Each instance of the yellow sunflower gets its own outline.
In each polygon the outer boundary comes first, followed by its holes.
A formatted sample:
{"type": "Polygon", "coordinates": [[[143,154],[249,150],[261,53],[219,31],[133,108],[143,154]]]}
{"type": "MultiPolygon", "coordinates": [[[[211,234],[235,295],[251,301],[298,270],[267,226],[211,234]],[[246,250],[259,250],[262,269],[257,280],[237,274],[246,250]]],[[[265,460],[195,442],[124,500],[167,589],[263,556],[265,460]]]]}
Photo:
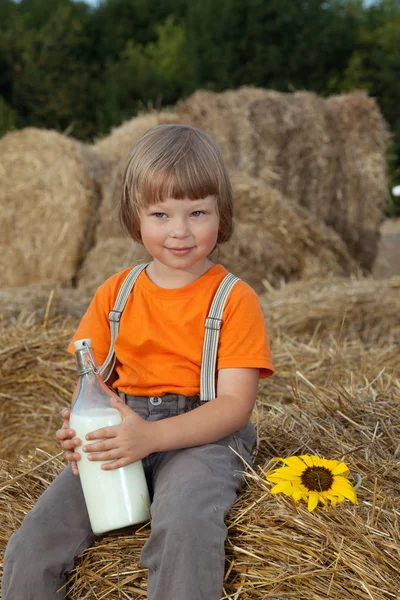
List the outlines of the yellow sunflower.
{"type": "Polygon", "coordinates": [[[273,470],[266,475],[267,480],[276,484],[271,490],[272,494],[281,493],[293,498],[296,503],[302,499],[308,502],[308,511],[313,511],[320,501],[325,507],[329,501],[334,506],[347,498],[354,504],[358,504],[357,497],[352,484],[347,478],[350,472],[345,463],[335,460],[324,459],[314,455],[301,455],[287,458],[278,458],[274,460],[283,462],[286,466],[273,470]]]}

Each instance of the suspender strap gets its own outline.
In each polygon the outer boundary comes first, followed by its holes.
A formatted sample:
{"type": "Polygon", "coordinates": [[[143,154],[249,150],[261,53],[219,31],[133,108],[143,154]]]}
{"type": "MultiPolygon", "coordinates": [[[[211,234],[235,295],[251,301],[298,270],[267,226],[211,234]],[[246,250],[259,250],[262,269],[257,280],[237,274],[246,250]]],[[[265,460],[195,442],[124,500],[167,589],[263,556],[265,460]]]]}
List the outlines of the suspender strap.
{"type": "Polygon", "coordinates": [[[108,380],[112,373],[115,365],[116,356],[114,350],[114,344],[119,331],[119,326],[120,318],[132,289],[140,273],[146,268],[149,263],[141,264],[133,268],[126,277],[120,288],[113,308],[109,314],[111,337],[108,355],[99,369],[99,372],[105,382],[108,380]]]}
{"type": "Polygon", "coordinates": [[[213,400],[216,396],[216,390],[215,386],[218,345],[220,329],[222,325],[222,316],[226,301],[230,292],[233,287],[240,279],[232,274],[228,274],[221,283],[215,295],[207,318],[205,322],[205,334],[202,357],[200,381],[200,400],[203,402],[213,400]]]}

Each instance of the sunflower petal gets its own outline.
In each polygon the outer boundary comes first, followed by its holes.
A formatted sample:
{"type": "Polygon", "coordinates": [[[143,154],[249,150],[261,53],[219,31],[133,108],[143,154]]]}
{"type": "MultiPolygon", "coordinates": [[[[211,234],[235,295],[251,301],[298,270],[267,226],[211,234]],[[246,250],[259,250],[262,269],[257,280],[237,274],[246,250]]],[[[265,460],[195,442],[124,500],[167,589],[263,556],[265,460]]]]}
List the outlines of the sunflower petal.
{"type": "Polygon", "coordinates": [[[319,497],[318,493],[314,491],[310,491],[312,492],[309,492],[308,505],[308,511],[311,512],[315,509],[318,503],[319,497]]]}
{"type": "Polygon", "coordinates": [[[266,480],[274,482],[282,480],[295,481],[300,481],[300,477],[297,473],[293,471],[291,467],[281,467],[283,468],[276,469],[270,472],[266,476],[266,480]]]}
{"type": "Polygon", "coordinates": [[[292,495],[295,502],[297,502],[301,500],[304,496],[304,495],[301,490],[297,487],[295,487],[292,495]]]}
{"type": "Polygon", "coordinates": [[[284,463],[294,470],[298,471],[299,473],[297,474],[302,474],[307,466],[301,458],[301,457],[296,456],[292,456],[290,457],[281,459],[284,463]]]}
{"type": "Polygon", "coordinates": [[[343,496],[348,499],[354,504],[358,504],[357,496],[352,485],[345,477],[339,476],[335,476],[334,481],[331,487],[331,492],[338,496],[343,496]]]}
{"type": "Polygon", "coordinates": [[[288,496],[292,496],[293,495],[293,491],[294,489],[291,483],[287,481],[281,481],[271,489],[271,494],[283,493],[288,496]]]}
{"type": "Polygon", "coordinates": [[[307,455],[301,455],[300,457],[304,462],[307,466],[312,467],[314,464],[311,456],[307,455]]]}
{"type": "Polygon", "coordinates": [[[345,463],[341,462],[339,462],[332,470],[332,474],[335,475],[342,475],[346,476],[349,475],[350,471],[345,463]]]}
{"type": "Polygon", "coordinates": [[[336,506],[338,504],[344,501],[345,500],[344,496],[340,495],[337,496],[333,495],[332,495],[330,499],[331,501],[332,506],[336,506]]]}

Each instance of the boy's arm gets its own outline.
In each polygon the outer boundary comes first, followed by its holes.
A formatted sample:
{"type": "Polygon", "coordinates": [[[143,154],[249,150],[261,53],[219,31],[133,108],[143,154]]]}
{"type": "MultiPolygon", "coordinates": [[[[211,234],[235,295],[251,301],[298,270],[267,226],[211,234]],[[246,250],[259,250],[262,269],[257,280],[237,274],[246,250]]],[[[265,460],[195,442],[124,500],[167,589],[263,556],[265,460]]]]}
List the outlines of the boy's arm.
{"type": "Polygon", "coordinates": [[[111,400],[111,405],[119,410],[123,418],[122,424],[99,429],[86,435],[87,444],[82,447],[83,451],[88,453],[89,460],[102,461],[102,469],[111,470],[130,464],[152,453],[196,446],[215,442],[239,430],[247,424],[254,406],[258,385],[259,369],[237,368],[220,370],[218,376],[217,398],[187,413],[153,422],[145,420],[121,401],[118,397],[111,400]]]}
{"type": "Polygon", "coordinates": [[[219,369],[218,376],[217,398],[187,413],[152,423],[158,446],[157,451],[163,451],[195,446],[215,442],[244,427],[250,418],[256,399],[259,377],[259,369],[242,368],[219,369]]]}

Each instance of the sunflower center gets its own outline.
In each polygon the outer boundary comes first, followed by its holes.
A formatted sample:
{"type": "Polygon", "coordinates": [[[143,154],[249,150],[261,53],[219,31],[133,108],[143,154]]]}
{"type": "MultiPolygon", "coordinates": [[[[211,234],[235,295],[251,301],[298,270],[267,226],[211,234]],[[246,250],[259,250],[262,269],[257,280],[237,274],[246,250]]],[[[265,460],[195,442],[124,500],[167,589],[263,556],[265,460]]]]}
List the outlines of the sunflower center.
{"type": "Polygon", "coordinates": [[[320,492],[327,491],[331,488],[334,480],[332,473],[328,468],[321,466],[314,466],[310,467],[307,467],[301,476],[301,480],[303,485],[310,491],[316,491],[320,492]]]}

